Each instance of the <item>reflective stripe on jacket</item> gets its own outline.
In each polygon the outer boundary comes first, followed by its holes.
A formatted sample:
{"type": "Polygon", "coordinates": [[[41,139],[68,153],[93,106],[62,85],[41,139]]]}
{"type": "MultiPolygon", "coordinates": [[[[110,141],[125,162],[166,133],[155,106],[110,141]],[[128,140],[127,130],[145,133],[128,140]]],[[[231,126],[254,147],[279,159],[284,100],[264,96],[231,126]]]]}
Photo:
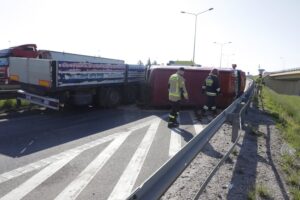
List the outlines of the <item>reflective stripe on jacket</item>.
{"type": "Polygon", "coordinates": [[[210,74],[205,80],[204,84],[201,88],[205,90],[206,95],[211,96],[216,96],[220,93],[220,89],[218,77],[212,74],[210,74]]]}
{"type": "Polygon", "coordinates": [[[185,86],[185,82],[184,78],[177,73],[176,73],[172,75],[171,75],[169,79],[169,100],[172,101],[178,101],[182,99],[182,96],[187,99],[188,99],[188,96],[187,91],[185,86]]]}

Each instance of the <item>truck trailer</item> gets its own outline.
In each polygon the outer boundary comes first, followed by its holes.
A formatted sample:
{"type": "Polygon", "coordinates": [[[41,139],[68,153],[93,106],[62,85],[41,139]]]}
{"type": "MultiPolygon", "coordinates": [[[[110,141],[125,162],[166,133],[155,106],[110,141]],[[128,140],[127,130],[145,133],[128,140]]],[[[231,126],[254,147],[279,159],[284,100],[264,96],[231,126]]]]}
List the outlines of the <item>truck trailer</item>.
{"type": "Polygon", "coordinates": [[[0,50],[0,89],[11,89],[16,88],[19,86],[10,84],[9,77],[9,57],[22,57],[33,58],[37,58],[38,54],[37,47],[35,44],[23,44],[25,45],[14,46],[16,47],[11,47],[8,49],[6,49],[0,50]]]}
{"type": "Polygon", "coordinates": [[[116,64],[123,64],[125,63],[123,60],[107,58],[96,56],[83,55],[71,53],[61,52],[57,51],[45,50],[38,50],[38,57],[41,59],[48,59],[60,61],[68,61],[77,62],[84,63],[82,62],[97,63],[116,64]]]}
{"type": "MultiPolygon", "coordinates": [[[[157,107],[162,107],[171,105],[168,99],[168,81],[170,76],[174,73],[181,67],[185,67],[185,72],[184,74],[187,91],[189,95],[189,99],[182,102],[181,104],[184,106],[190,106],[201,107],[205,104],[206,98],[205,94],[202,94],[201,90],[205,80],[208,75],[213,68],[211,67],[178,66],[152,66],[147,71],[146,83],[143,97],[146,105],[157,107]]],[[[235,98],[235,82],[236,77],[232,69],[227,69],[223,68],[219,70],[219,77],[220,83],[221,95],[217,97],[217,106],[220,108],[224,108],[231,104],[235,98]]],[[[245,86],[246,81],[246,77],[244,72],[240,70],[240,88],[240,93],[243,93],[245,86]]]]}
{"type": "Polygon", "coordinates": [[[9,57],[10,80],[20,83],[22,91],[19,91],[19,98],[28,100],[32,103],[44,106],[49,108],[58,110],[67,105],[84,105],[95,104],[106,107],[114,107],[123,102],[129,103],[134,102],[138,93],[138,89],[140,82],[144,81],[145,71],[145,67],[141,65],[133,65],[125,64],[123,60],[95,57],[61,52],[45,51],[39,52],[39,58],[25,58],[9,57]]]}

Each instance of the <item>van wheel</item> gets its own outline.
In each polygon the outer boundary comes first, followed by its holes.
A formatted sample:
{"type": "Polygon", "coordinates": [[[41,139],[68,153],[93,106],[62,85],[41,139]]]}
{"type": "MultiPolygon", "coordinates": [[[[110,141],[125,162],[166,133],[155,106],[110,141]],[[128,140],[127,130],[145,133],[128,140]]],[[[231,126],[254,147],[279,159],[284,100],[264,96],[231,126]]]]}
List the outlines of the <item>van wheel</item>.
{"type": "Polygon", "coordinates": [[[115,107],[119,105],[121,101],[121,97],[120,92],[116,89],[112,88],[108,88],[110,89],[107,89],[105,96],[105,107],[111,108],[115,107]]]}

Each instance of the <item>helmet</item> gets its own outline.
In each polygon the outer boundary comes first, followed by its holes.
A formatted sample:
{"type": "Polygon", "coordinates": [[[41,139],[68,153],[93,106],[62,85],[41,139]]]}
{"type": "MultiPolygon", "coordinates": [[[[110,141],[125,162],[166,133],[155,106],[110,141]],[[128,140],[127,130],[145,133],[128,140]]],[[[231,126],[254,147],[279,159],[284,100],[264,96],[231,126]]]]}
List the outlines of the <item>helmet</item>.
{"type": "Polygon", "coordinates": [[[219,71],[218,73],[218,69],[215,68],[211,70],[210,74],[214,75],[218,75],[219,71]]]}

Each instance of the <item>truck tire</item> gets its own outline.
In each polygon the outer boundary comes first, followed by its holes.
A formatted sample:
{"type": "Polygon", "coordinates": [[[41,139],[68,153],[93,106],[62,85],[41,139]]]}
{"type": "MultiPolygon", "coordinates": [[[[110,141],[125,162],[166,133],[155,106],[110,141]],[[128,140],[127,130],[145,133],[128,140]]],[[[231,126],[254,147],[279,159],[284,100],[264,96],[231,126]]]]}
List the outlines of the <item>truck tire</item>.
{"type": "Polygon", "coordinates": [[[137,95],[137,88],[133,86],[126,88],[123,96],[124,103],[129,104],[135,103],[137,95]]]}
{"type": "Polygon", "coordinates": [[[111,108],[115,107],[119,105],[121,101],[121,97],[120,93],[117,89],[113,88],[108,88],[105,93],[104,102],[104,106],[110,108],[111,108]]]}

